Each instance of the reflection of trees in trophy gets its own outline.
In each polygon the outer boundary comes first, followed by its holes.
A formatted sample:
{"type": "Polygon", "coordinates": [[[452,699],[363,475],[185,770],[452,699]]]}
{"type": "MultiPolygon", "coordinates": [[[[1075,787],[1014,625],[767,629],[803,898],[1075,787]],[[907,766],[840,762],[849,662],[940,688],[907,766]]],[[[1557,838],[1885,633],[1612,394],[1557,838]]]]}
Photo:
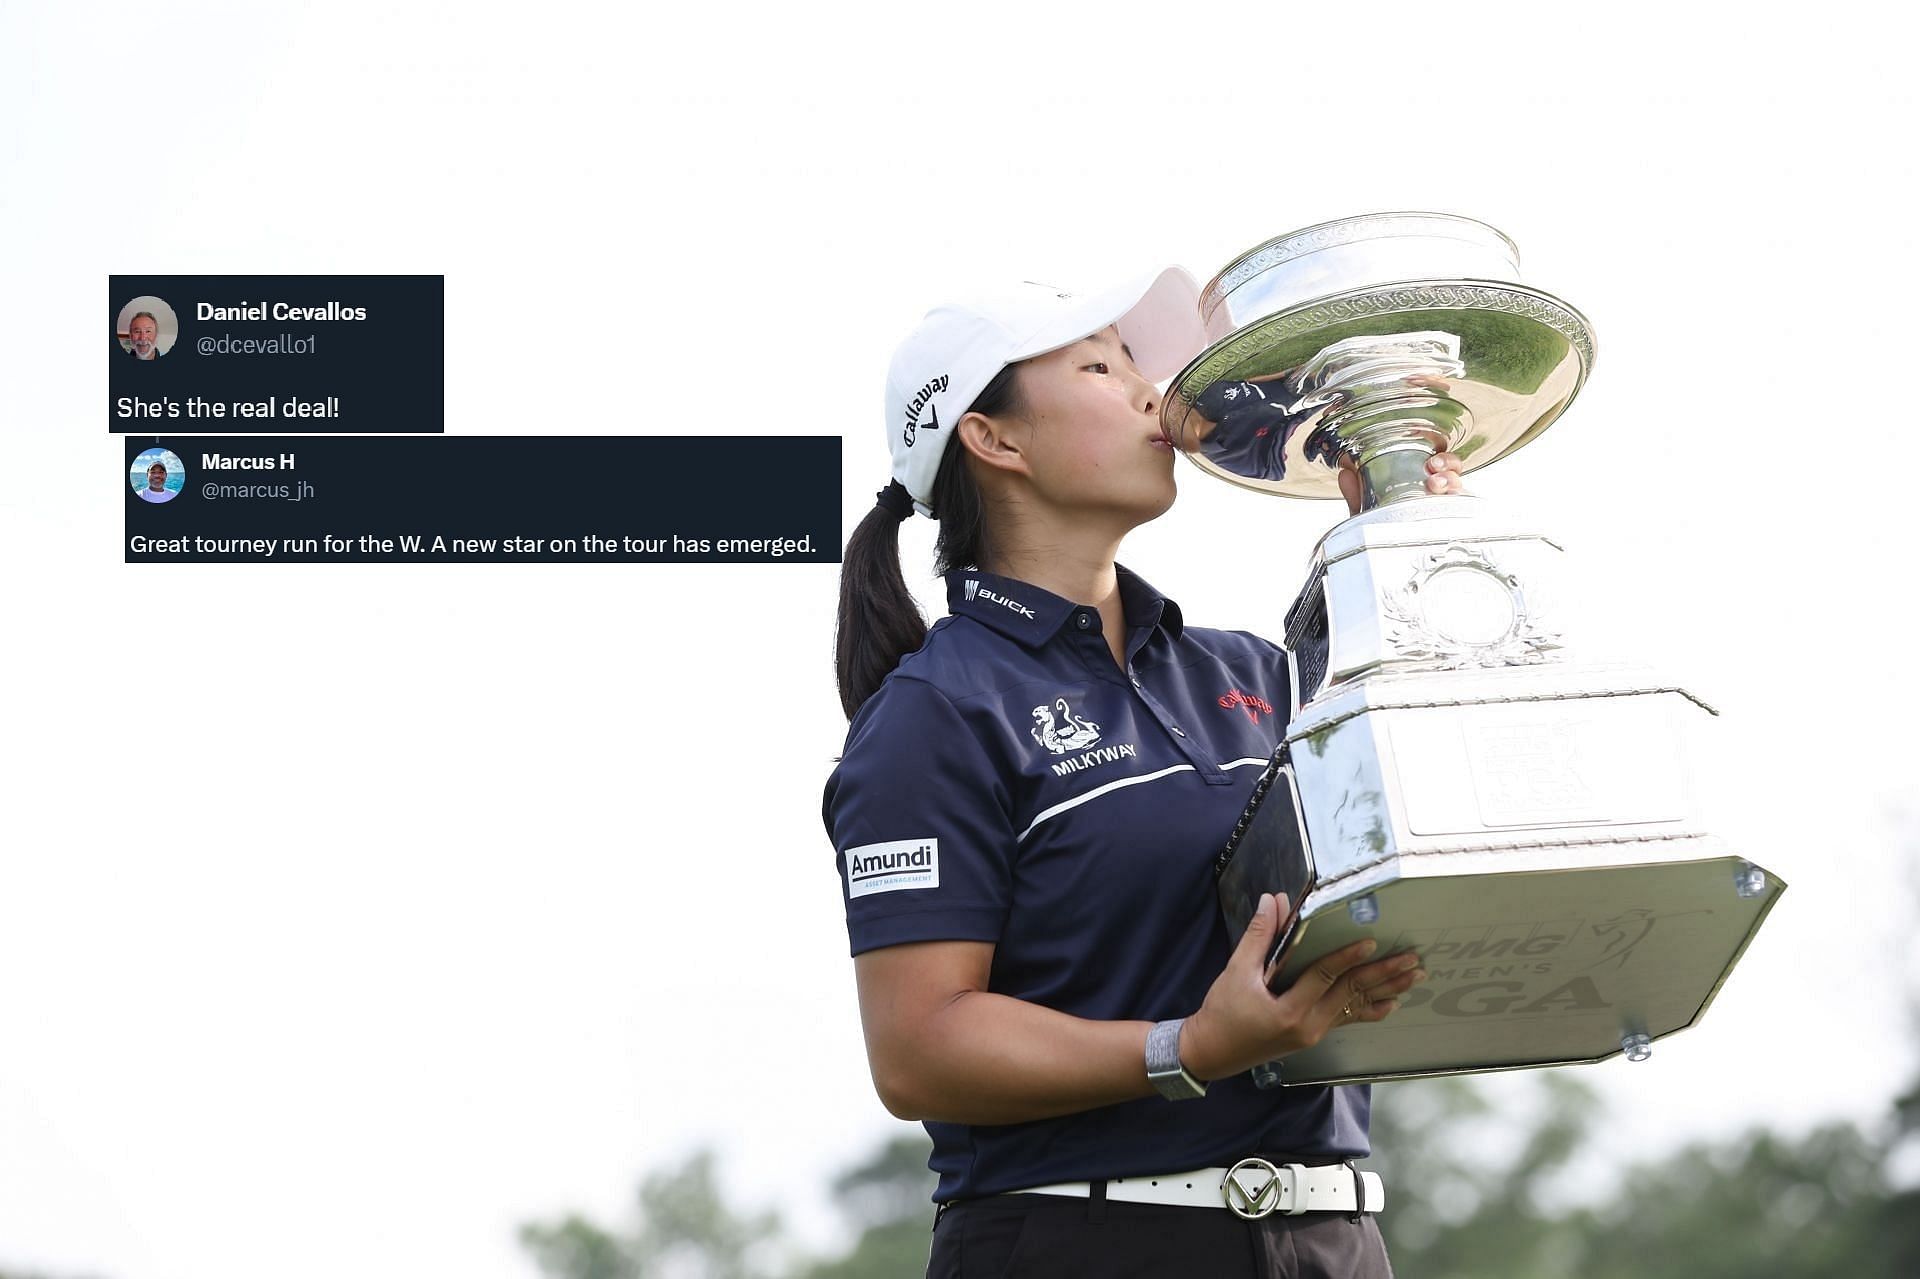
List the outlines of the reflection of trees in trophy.
{"type": "Polygon", "coordinates": [[[1333,342],[1293,368],[1243,381],[1222,380],[1196,397],[1188,424],[1192,450],[1224,469],[1242,476],[1274,480],[1286,477],[1288,445],[1299,437],[1305,459],[1339,467],[1358,467],[1367,483],[1365,506],[1375,506],[1410,483],[1424,492],[1426,458],[1467,438],[1472,414],[1450,395],[1453,380],[1465,374],[1458,335],[1437,330],[1406,333],[1356,336],[1333,342]]]}

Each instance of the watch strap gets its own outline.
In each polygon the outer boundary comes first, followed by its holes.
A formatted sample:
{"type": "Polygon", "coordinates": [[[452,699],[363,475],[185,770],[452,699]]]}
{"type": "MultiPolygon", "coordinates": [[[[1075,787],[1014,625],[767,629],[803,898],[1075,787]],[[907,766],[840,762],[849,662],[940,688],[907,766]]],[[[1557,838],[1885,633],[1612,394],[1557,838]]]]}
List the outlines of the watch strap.
{"type": "Polygon", "coordinates": [[[1207,1086],[1192,1075],[1181,1062],[1179,1056],[1180,1033],[1184,1018],[1158,1022],[1150,1031],[1145,1045],[1145,1062],[1148,1079],[1159,1093],[1170,1100],[1186,1100],[1204,1096],[1207,1086]]]}

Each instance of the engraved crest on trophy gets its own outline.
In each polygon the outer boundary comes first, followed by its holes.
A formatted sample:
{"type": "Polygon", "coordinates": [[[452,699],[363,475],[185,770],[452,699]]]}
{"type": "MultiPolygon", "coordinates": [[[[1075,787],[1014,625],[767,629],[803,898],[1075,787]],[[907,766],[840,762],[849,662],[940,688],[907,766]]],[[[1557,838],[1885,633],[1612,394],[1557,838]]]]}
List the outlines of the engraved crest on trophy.
{"type": "Polygon", "coordinates": [[[1243,255],[1207,284],[1200,304],[1212,343],[1173,380],[1161,424],[1176,449],[1216,478],[1283,497],[1338,498],[1341,469],[1358,474],[1363,509],[1322,537],[1285,624],[1294,695],[1287,731],[1215,867],[1230,935],[1242,932],[1261,892],[1286,892],[1292,907],[1269,962],[1269,984],[1281,989],[1311,960],[1363,936],[1420,953],[1431,976],[1388,1021],[1347,1025],[1263,1074],[1262,1084],[1348,1082],[1646,1057],[1654,1040],[1697,1023],[1785,886],[1704,828],[1685,766],[1684,719],[1712,708],[1641,663],[1579,658],[1555,618],[1562,549],[1542,532],[1489,510],[1477,499],[1425,494],[1426,459],[1450,449],[1470,472],[1527,445],[1568,409],[1594,364],[1592,328],[1572,306],[1520,282],[1516,247],[1490,226],[1451,214],[1391,213],[1333,221],[1272,240],[1243,255]]]}

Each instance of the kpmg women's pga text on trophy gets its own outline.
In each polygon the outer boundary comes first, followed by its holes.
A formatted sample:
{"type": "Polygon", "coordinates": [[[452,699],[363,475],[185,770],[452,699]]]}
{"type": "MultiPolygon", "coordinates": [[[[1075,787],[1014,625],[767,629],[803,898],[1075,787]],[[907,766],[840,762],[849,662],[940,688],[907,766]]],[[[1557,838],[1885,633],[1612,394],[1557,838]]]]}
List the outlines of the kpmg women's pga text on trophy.
{"type": "Polygon", "coordinates": [[[1470,218],[1397,212],[1333,221],[1272,240],[1243,255],[1207,285],[1200,304],[1213,341],[1172,383],[1161,414],[1167,438],[1199,468],[1237,485],[1284,496],[1338,498],[1340,470],[1356,472],[1364,509],[1323,536],[1285,625],[1294,688],[1289,727],[1216,867],[1230,936],[1243,932],[1261,892],[1285,892],[1293,908],[1270,959],[1269,984],[1282,989],[1313,959],[1366,935],[1385,953],[1415,948],[1431,975],[1385,1022],[1350,1024],[1256,1075],[1266,1084],[1348,1082],[1646,1057],[1654,1040],[1698,1022],[1785,885],[1703,829],[1685,769],[1682,719],[1709,708],[1644,665],[1573,657],[1555,622],[1560,547],[1472,499],[1426,495],[1427,458],[1450,449],[1473,471],[1529,443],[1566,411],[1593,365],[1593,331],[1573,307],[1519,282],[1518,251],[1504,235],[1470,218]]]}

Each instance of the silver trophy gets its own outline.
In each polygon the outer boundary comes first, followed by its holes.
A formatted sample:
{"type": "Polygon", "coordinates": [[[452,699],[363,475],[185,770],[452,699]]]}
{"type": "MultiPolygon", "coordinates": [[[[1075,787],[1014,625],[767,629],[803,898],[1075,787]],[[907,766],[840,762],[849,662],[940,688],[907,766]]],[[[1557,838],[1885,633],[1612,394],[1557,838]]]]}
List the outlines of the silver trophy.
{"type": "Polygon", "coordinates": [[[1521,284],[1514,243],[1484,223],[1445,214],[1391,213],[1330,222],[1269,241],[1239,258],[1206,286],[1200,306],[1214,340],[1172,383],[1161,416],[1168,439],[1201,469],[1237,485],[1291,497],[1338,498],[1341,469],[1361,484],[1364,510],[1324,535],[1285,622],[1294,693],[1289,728],[1217,864],[1220,899],[1232,936],[1242,932],[1262,891],[1285,891],[1292,906],[1269,962],[1269,984],[1280,990],[1315,958],[1367,935],[1383,953],[1415,948],[1431,975],[1389,1020],[1337,1028],[1316,1046],[1254,1073],[1263,1084],[1356,1082],[1648,1056],[1653,1041],[1698,1022],[1785,885],[1703,828],[1684,764],[1686,719],[1712,709],[1644,664],[1580,659],[1555,624],[1561,550],[1553,541],[1466,498],[1425,494],[1426,459],[1450,449],[1473,471],[1532,441],[1565,411],[1591,370],[1595,342],[1587,320],[1559,299],[1521,284]]]}

